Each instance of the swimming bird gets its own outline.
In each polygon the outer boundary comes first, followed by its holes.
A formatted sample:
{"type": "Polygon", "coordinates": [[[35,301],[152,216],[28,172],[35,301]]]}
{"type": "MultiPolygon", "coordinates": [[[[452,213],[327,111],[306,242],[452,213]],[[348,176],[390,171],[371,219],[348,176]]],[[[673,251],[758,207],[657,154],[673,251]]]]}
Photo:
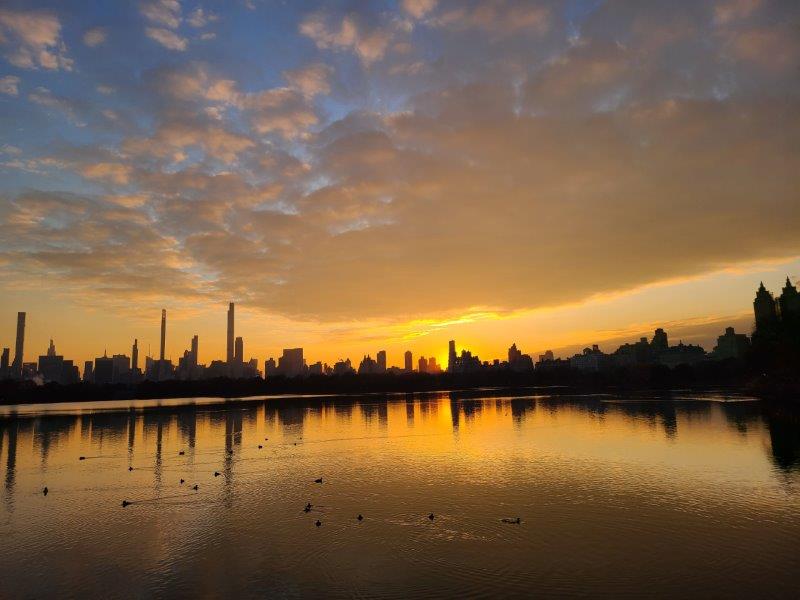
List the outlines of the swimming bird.
{"type": "Polygon", "coordinates": [[[133,467],[131,466],[130,465],[128,469],[130,473],[130,471],[133,471],[133,467]]]}
{"type": "Polygon", "coordinates": [[[183,451],[179,451],[179,455],[181,456],[185,455],[185,452],[183,451]]]}
{"type": "Polygon", "coordinates": [[[435,517],[433,513],[432,513],[428,515],[429,520],[433,521],[435,517]]]}
{"type": "Polygon", "coordinates": [[[311,511],[311,509],[310,505],[308,505],[302,510],[307,513],[311,511]]]}
{"type": "Polygon", "coordinates": [[[505,518],[501,519],[502,523],[517,524],[521,524],[521,520],[519,516],[515,518],[505,518]]]}
{"type": "Polygon", "coordinates": [[[219,472],[215,471],[214,474],[215,477],[217,477],[221,474],[219,472]]]}
{"type": "Polygon", "coordinates": [[[322,521],[317,520],[315,524],[318,527],[320,527],[322,523],[320,522],[322,521]]]}
{"type": "Polygon", "coordinates": [[[362,521],[364,517],[360,514],[358,514],[357,519],[358,521],[362,521]]]}
{"type": "Polygon", "coordinates": [[[185,480],[181,478],[180,480],[180,484],[182,484],[186,481],[185,480]]]}
{"type": "Polygon", "coordinates": [[[126,500],[123,500],[122,502],[122,506],[123,508],[126,507],[132,503],[126,500]]]}
{"type": "Polygon", "coordinates": [[[262,445],[258,445],[258,449],[262,449],[263,447],[262,445]]]}
{"type": "Polygon", "coordinates": [[[81,461],[86,459],[86,457],[85,456],[81,456],[80,455],[79,460],[81,460],[81,461]]]}
{"type": "Polygon", "coordinates": [[[192,489],[196,491],[200,488],[199,487],[197,484],[195,484],[192,489]]]}
{"type": "Polygon", "coordinates": [[[48,493],[49,492],[48,487],[45,486],[43,490],[43,494],[45,497],[48,493]]]}
{"type": "Polygon", "coordinates": [[[315,484],[316,483],[320,484],[323,483],[323,479],[321,478],[319,478],[315,480],[315,484]]]}

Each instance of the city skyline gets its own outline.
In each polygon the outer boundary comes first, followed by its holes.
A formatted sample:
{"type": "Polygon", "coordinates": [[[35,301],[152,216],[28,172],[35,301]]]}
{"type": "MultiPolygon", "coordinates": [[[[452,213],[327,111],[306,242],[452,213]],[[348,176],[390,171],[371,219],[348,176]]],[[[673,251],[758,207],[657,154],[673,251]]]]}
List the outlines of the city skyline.
{"type": "MultiPolygon", "coordinates": [[[[640,364],[658,364],[672,368],[712,360],[750,360],[751,338],[728,323],[711,351],[682,339],[674,346],[663,326],[656,328],[650,341],[645,334],[636,341],[627,340],[611,353],[601,350],[598,343],[592,343],[573,355],[564,357],[549,348],[540,354],[524,353],[513,341],[504,357],[483,357],[465,347],[458,347],[453,339],[448,340],[446,361],[437,360],[436,356],[418,355],[415,367],[413,350],[406,349],[397,363],[387,360],[387,351],[367,352],[358,364],[348,356],[330,362],[319,360],[313,363],[303,347],[285,348],[277,355],[262,359],[255,357],[245,360],[244,336],[235,336],[235,302],[229,302],[226,315],[226,352],[224,359],[212,357],[206,363],[200,359],[198,333],[192,336],[189,346],[175,362],[166,354],[167,310],[161,309],[159,354],[156,360],[148,351],[143,369],[138,368],[138,337],[133,340],[130,357],[121,353],[108,356],[107,347],[101,356],[85,361],[82,375],[75,362],[57,354],[52,337],[45,355],[39,355],[38,362],[23,361],[27,312],[18,312],[13,360],[8,347],[3,348],[0,377],[19,379],[41,378],[43,382],[76,383],[81,380],[94,383],[136,383],[147,380],[158,381],[175,379],[192,380],[226,377],[236,379],[260,377],[353,374],[449,373],[463,374],[498,368],[521,372],[558,369],[568,366],[572,371],[597,372],[640,364]]],[[[793,332],[800,317],[800,292],[787,275],[783,287],[773,294],[761,280],[753,301],[752,344],[759,332],[759,361],[769,354],[785,350],[775,345],[783,332],[793,332]]]]}
{"type": "MultiPolygon", "coordinates": [[[[444,359],[441,349],[451,337],[472,340],[479,355],[499,355],[512,337],[527,348],[576,348],[587,340],[629,339],[667,322],[686,340],[708,344],[723,321],[744,330],[749,280],[800,276],[796,153],[800,44],[792,26],[800,17],[798,4],[777,0],[702,0],[670,6],[661,3],[392,0],[369,2],[228,3],[161,0],[86,6],[42,0],[9,0],[0,13],[0,308],[38,315],[29,325],[31,345],[46,347],[50,336],[76,360],[96,356],[99,333],[120,350],[139,337],[142,351],[158,351],[159,335],[148,315],[166,306],[170,309],[170,341],[198,335],[211,355],[225,354],[227,341],[219,333],[218,306],[233,299],[243,307],[239,321],[255,354],[268,355],[301,339],[310,353],[329,362],[378,344],[394,355],[412,340],[422,353],[444,359]]],[[[168,341],[166,351],[176,360],[184,346],[168,341]]],[[[0,337],[7,338],[14,325],[2,318],[0,337]]]]}
{"type": "MultiPolygon", "coordinates": [[[[366,349],[383,347],[393,356],[397,366],[403,366],[403,353],[413,346],[415,369],[418,355],[434,356],[440,364],[447,364],[447,341],[453,337],[472,340],[471,347],[479,356],[504,356],[511,339],[535,356],[550,349],[561,355],[570,355],[593,343],[620,344],[650,334],[658,327],[666,327],[681,340],[710,348],[722,330],[729,325],[749,335],[754,324],[750,306],[753,279],[760,275],[769,288],[779,289],[787,277],[778,266],[755,274],[748,271],[728,276],[737,283],[735,288],[743,300],[739,301],[740,311],[726,315],[703,315],[687,321],[671,318],[646,320],[623,327],[600,327],[572,330],[569,343],[558,344],[559,337],[542,336],[538,331],[515,330],[515,317],[458,322],[442,327],[434,327],[430,333],[377,340],[371,338],[348,343],[344,351],[333,349],[315,340],[313,334],[302,339],[305,332],[282,332],[278,343],[264,343],[270,336],[270,324],[262,321],[259,313],[240,305],[239,311],[246,321],[239,326],[248,331],[248,352],[259,358],[259,365],[263,369],[263,357],[278,357],[283,348],[294,346],[303,341],[306,354],[331,365],[341,358],[359,359],[366,349]],[[504,333],[492,335],[492,343],[486,343],[486,325],[504,333]],[[504,322],[512,323],[512,327],[503,327],[504,322]]],[[[46,348],[52,338],[65,353],[81,365],[108,350],[115,352],[129,352],[132,340],[137,340],[142,353],[158,359],[160,331],[153,319],[138,318],[127,323],[115,320],[133,335],[127,340],[114,330],[106,331],[109,343],[101,344],[86,339],[79,345],[67,336],[57,336],[58,324],[29,318],[26,327],[26,347],[32,353],[27,357],[32,360],[41,353],[37,348],[46,348]]],[[[196,319],[183,319],[170,308],[171,335],[166,338],[166,357],[176,364],[194,335],[201,335],[206,358],[226,360],[227,321],[220,318],[218,306],[216,316],[211,310],[209,316],[201,319],[203,335],[196,333],[196,319]]],[[[14,357],[15,320],[2,319],[0,325],[0,346],[10,345],[11,361],[14,357]]],[[[699,282],[688,282],[686,296],[696,295],[694,288],[699,282]]],[[[601,302],[594,309],[595,314],[604,309],[601,302]]],[[[156,317],[161,309],[154,309],[156,317]]],[[[704,301],[699,296],[698,306],[704,301]]]]}

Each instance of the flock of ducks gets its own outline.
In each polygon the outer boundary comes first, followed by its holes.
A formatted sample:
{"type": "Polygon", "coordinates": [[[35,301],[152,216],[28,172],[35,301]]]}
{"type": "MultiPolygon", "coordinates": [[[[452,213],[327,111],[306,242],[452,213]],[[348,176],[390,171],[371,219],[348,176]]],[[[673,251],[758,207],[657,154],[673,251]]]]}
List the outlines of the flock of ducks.
{"type": "MultiPolygon", "coordinates": [[[[521,517],[513,518],[502,518],[500,522],[511,524],[521,524],[521,517]]],[[[309,501],[302,510],[306,513],[311,512],[313,506],[309,501]]],[[[123,500],[121,505],[124,508],[134,503],[133,501],[123,500]]],[[[360,522],[364,520],[364,517],[360,512],[355,519],[360,522]]],[[[435,517],[434,513],[430,513],[427,517],[429,521],[434,521],[435,517]]],[[[323,484],[323,478],[321,477],[314,480],[315,484],[323,484]]],[[[46,485],[42,491],[44,496],[48,496],[49,490],[46,485]]],[[[315,527],[321,527],[322,523],[318,518],[315,522],[315,527]]],[[[199,485],[195,484],[191,489],[195,491],[199,491],[199,485]]],[[[184,456],[186,452],[182,450],[178,452],[178,456],[184,456]]],[[[215,471],[213,477],[219,477],[221,472],[215,471]]],[[[86,460],[86,456],[79,456],[80,461],[86,460]]],[[[185,479],[181,478],[180,482],[181,486],[185,483],[185,479]]],[[[134,470],[133,466],[129,466],[128,469],[129,472],[134,470]]],[[[232,455],[234,450],[228,450],[228,454],[232,455]]],[[[262,449],[263,445],[258,445],[258,449],[262,449]]]]}

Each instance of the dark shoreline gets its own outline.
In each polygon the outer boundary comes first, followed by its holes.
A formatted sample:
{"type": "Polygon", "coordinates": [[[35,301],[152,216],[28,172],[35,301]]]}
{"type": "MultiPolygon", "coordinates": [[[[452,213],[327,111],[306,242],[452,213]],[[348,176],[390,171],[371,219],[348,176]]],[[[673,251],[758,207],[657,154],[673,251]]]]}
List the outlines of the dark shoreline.
{"type": "Polygon", "coordinates": [[[800,401],[800,379],[796,376],[755,376],[729,370],[701,371],[690,369],[668,369],[652,368],[603,373],[517,373],[509,371],[432,375],[412,373],[398,375],[324,376],[293,379],[282,378],[258,379],[216,379],[193,381],[142,382],[137,384],[98,385],[83,383],[66,386],[51,383],[38,386],[32,382],[0,381],[0,405],[23,404],[45,404],[66,402],[189,398],[194,397],[233,398],[280,395],[284,396],[440,392],[466,392],[484,389],[511,389],[533,388],[561,394],[612,393],[622,395],[648,393],[664,394],[681,390],[696,392],[721,391],[754,396],[765,400],[795,403],[800,401]]]}

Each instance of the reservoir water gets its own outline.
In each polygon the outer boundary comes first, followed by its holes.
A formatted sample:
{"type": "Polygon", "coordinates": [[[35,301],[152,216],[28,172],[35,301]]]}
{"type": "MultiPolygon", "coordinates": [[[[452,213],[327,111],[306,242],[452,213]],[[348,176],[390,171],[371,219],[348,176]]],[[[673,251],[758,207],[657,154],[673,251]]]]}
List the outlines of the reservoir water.
{"type": "Polygon", "coordinates": [[[642,597],[659,598],[800,598],[800,417],[796,409],[723,394],[616,397],[612,395],[567,396],[540,390],[485,390],[480,392],[225,400],[194,399],[0,407],[0,598],[332,597],[353,598],[642,597]]]}

